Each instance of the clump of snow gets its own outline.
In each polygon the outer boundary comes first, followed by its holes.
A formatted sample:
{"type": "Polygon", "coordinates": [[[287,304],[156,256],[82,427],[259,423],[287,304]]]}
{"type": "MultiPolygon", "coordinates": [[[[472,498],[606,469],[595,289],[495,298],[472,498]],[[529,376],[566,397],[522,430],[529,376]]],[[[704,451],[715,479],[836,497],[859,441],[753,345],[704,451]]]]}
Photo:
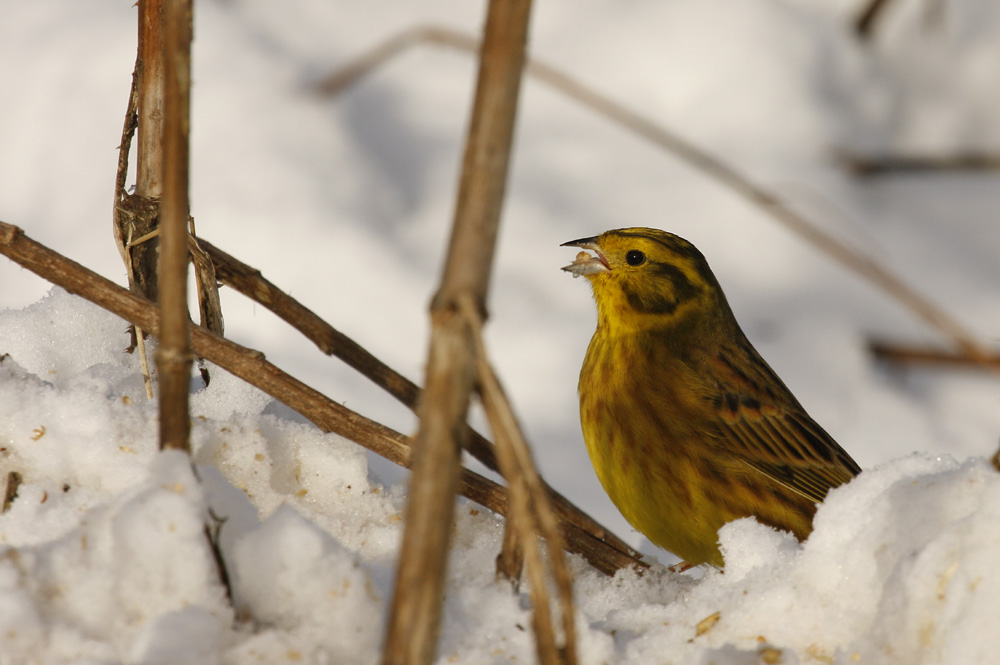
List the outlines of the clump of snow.
{"type": "Polygon", "coordinates": [[[381,636],[381,617],[384,605],[359,557],[288,505],[280,508],[258,528],[242,537],[232,553],[234,591],[238,606],[266,631],[270,626],[286,632],[295,640],[310,645],[315,652],[304,654],[308,660],[316,660],[319,653],[337,663],[367,662],[377,650],[381,636]]]}

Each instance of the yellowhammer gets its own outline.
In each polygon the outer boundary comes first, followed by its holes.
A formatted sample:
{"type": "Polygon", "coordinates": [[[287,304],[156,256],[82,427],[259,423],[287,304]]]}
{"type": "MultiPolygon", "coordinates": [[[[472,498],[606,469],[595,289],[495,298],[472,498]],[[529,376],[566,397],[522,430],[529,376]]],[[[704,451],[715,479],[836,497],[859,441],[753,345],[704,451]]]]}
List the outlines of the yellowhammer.
{"type": "Polygon", "coordinates": [[[692,244],[677,236],[653,228],[618,229],[563,244],[593,251],[596,257],[582,251],[565,270],[590,279],[598,312],[598,324],[584,360],[579,385],[582,430],[588,451],[600,482],[625,518],[651,541],[692,564],[723,565],[716,532],[728,521],[749,516],[803,539],[811,532],[813,515],[830,488],[843,484],[860,472],[860,467],[809,415],[745,337],[703,255],[692,244]]]}

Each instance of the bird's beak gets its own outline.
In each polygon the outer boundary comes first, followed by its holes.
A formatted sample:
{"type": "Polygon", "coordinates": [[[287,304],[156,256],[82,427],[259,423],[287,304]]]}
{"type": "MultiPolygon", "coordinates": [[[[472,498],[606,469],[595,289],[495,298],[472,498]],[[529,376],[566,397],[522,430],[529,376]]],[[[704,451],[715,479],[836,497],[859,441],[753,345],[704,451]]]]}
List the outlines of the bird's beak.
{"type": "Polygon", "coordinates": [[[595,252],[596,256],[592,256],[584,251],[579,252],[571,264],[562,268],[562,270],[572,273],[574,277],[582,275],[586,276],[608,271],[610,267],[600,250],[598,242],[599,238],[595,236],[562,243],[561,246],[576,247],[595,252]]]}

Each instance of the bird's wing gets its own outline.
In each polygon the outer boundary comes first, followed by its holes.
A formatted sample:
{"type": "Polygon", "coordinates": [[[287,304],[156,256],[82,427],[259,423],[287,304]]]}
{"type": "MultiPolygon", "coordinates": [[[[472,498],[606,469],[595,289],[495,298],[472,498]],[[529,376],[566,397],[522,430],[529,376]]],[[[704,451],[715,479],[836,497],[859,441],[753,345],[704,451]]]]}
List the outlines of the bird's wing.
{"type": "Polygon", "coordinates": [[[862,470],[834,440],[801,409],[763,404],[745,395],[726,394],[720,406],[721,432],[726,440],[727,449],[739,456],[749,466],[765,474],[790,489],[816,502],[822,502],[829,489],[847,482],[862,470]]]}

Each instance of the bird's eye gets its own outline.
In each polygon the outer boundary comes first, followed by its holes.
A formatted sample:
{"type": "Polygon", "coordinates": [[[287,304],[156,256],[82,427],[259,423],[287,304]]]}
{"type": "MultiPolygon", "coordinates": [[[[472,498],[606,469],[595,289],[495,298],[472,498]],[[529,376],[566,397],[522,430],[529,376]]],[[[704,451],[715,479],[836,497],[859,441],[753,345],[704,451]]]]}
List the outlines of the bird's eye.
{"type": "Polygon", "coordinates": [[[638,250],[630,250],[626,255],[626,261],[629,265],[633,266],[637,266],[641,265],[646,261],[646,257],[644,253],[638,250]]]}

